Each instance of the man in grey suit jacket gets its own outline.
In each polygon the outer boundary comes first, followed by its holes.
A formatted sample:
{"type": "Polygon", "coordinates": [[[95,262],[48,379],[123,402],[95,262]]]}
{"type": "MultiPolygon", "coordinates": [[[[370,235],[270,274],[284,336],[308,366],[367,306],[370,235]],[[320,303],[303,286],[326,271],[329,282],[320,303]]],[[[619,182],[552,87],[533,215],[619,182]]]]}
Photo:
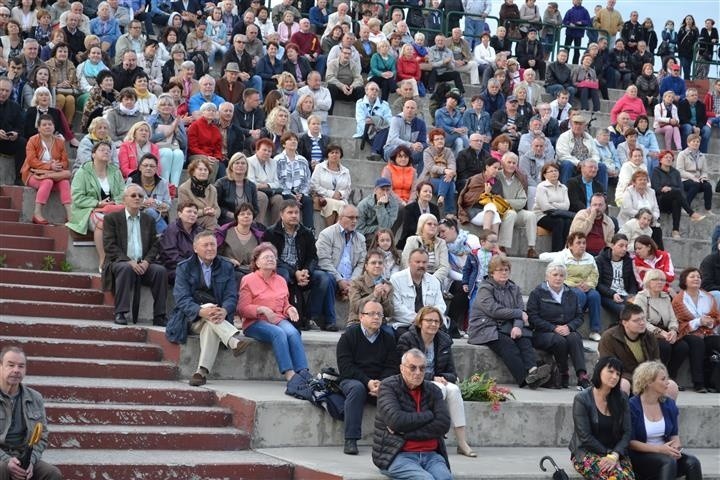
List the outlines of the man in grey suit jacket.
{"type": "Polygon", "coordinates": [[[104,219],[103,242],[106,255],[103,267],[103,279],[105,288],[113,291],[115,298],[115,324],[127,325],[126,315],[130,309],[130,298],[137,282],[150,287],[154,298],[153,325],[165,326],[166,320],[167,273],[164,266],[154,263],[158,253],[159,243],[155,228],[155,221],[148,215],[140,211],[146,194],[140,185],[132,184],[126,187],[123,198],[124,210],[106,215],[104,219]]]}
{"type": "Polygon", "coordinates": [[[321,231],[316,242],[316,247],[318,254],[318,265],[330,278],[330,286],[328,296],[334,310],[334,298],[337,293],[343,298],[348,297],[351,280],[357,278],[362,275],[364,262],[367,251],[364,237],[356,228],[358,221],[358,209],[352,205],[345,205],[339,212],[338,222],[321,231]]]}

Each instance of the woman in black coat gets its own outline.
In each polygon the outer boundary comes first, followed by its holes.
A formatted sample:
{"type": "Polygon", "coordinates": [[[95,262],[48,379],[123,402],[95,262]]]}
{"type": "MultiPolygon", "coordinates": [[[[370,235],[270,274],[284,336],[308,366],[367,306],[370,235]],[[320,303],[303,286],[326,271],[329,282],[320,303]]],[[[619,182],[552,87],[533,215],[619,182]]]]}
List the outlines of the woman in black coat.
{"type": "Polygon", "coordinates": [[[576,373],[578,387],[586,388],[591,385],[586,371],[584,350],[581,336],[577,331],[583,322],[582,310],[574,292],[564,284],[568,272],[563,264],[551,264],[546,268],[545,281],[532,291],[528,300],[526,309],[529,322],[533,330],[532,343],[535,348],[551,352],[560,371],[561,388],[567,388],[569,384],[569,374],[568,357],[572,358],[576,373]]]}
{"type": "Polygon", "coordinates": [[[611,246],[601,251],[595,259],[599,273],[598,283],[596,288],[601,296],[601,303],[604,308],[613,314],[615,320],[619,320],[619,315],[626,304],[632,300],[639,290],[633,268],[633,260],[627,251],[629,240],[625,234],[615,234],[611,240],[611,246]],[[612,262],[619,262],[622,261],[621,278],[617,278],[612,262]]]}
{"type": "Polygon", "coordinates": [[[285,44],[285,58],[283,62],[283,71],[291,73],[296,80],[298,88],[305,87],[307,76],[312,70],[310,63],[305,57],[300,55],[298,45],[292,42],[285,44]]]}
{"type": "Polygon", "coordinates": [[[459,388],[456,384],[457,378],[451,348],[453,340],[439,328],[443,322],[443,314],[435,306],[427,306],[420,309],[412,326],[399,339],[397,348],[401,355],[413,348],[417,348],[434,361],[425,368],[425,380],[433,382],[442,392],[447,403],[458,444],[457,452],[468,457],[477,457],[476,453],[472,451],[466,440],[465,429],[466,424],[463,399],[459,388]]]}
{"type": "Polygon", "coordinates": [[[431,202],[433,193],[432,185],[428,181],[417,182],[416,189],[416,201],[408,203],[404,208],[403,215],[403,222],[402,231],[397,243],[397,248],[400,250],[404,249],[407,238],[416,234],[417,226],[417,222],[421,214],[426,213],[432,213],[437,219],[441,218],[438,206],[431,202]]]}
{"type": "Polygon", "coordinates": [[[252,205],[256,218],[263,218],[268,204],[260,206],[258,203],[257,188],[253,181],[247,180],[248,163],[244,154],[237,152],[230,160],[227,167],[227,174],[216,181],[215,186],[217,193],[217,198],[221,211],[220,217],[217,222],[220,226],[235,220],[235,213],[237,206],[246,202],[252,205]],[[237,195],[238,189],[242,189],[242,195],[237,195]]]}

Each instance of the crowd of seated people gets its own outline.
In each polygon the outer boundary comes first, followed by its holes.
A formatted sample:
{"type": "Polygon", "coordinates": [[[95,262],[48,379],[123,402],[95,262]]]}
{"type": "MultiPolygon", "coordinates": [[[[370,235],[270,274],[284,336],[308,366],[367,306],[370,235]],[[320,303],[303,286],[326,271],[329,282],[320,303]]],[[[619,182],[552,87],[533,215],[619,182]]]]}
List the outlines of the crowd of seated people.
{"type": "MultiPolygon", "coordinates": [[[[711,131],[720,127],[720,80],[713,83],[704,98],[679,75],[694,62],[680,38],[712,39],[712,27],[700,33],[689,15],[663,55],[651,23],[637,28],[637,18],[614,25],[611,2],[592,19],[575,4],[564,16],[550,6],[545,16],[559,25],[595,26],[601,33],[568,27],[564,46],[550,62],[546,31],[510,21],[491,34],[482,14],[439,34],[429,27],[445,14],[441,8],[426,10],[424,26],[395,7],[384,25],[372,5],[329,7],[321,0],[306,19],[289,1],[270,13],[255,2],[244,12],[227,0],[216,8],[186,12],[182,1],[173,3],[172,12],[151,9],[141,20],[120,20],[111,3],[101,2],[91,19],[71,10],[49,36],[34,34],[12,20],[0,27],[0,152],[14,155],[18,182],[37,190],[33,223],[48,224],[43,207],[56,189],[67,212],[67,227],[79,235],[93,235],[102,273],[116,294],[115,323],[128,323],[129,298],[117,286],[164,281],[178,296],[192,296],[188,274],[213,272],[240,295],[223,299],[211,276],[202,280],[206,298],[176,298],[176,310],[164,312],[163,288],[155,287],[154,323],[190,319],[207,349],[192,382],[204,384],[220,342],[241,354],[236,329],[205,327],[240,316],[245,335],[271,344],[286,379],[308,367],[295,328],[338,331],[335,301],[350,300],[352,323],[363,322],[363,305],[375,301],[384,311],[381,323],[407,346],[434,338],[419,312],[447,315],[448,335],[491,347],[507,364],[519,386],[537,387],[548,381],[548,372],[538,367],[533,348],[550,351],[560,368],[560,388],[569,385],[571,358],[579,387],[593,383],[585,366],[579,330],[589,312],[589,339],[619,350],[637,334],[625,309],[633,303],[645,305],[647,330],[657,344],[645,359],[662,359],[673,379],[681,362],[689,357],[695,390],[712,388],[697,370],[707,351],[717,348],[708,332],[717,322],[717,279],[712,258],[702,270],[681,277],[679,293],[670,286],[676,273],[660,228],[660,213],[672,213],[672,238],[681,238],[681,211],[695,222],[714,216],[708,159],[711,131]],[[372,159],[388,161],[371,190],[353,207],[353,171],[342,162],[345,154],[328,118],[342,101],[355,112],[357,140],[372,144],[372,159]],[[526,312],[505,256],[516,255],[516,229],[525,234],[523,256],[552,260],[544,282],[533,290],[526,312]],[[608,88],[626,89],[610,113],[610,125],[588,126],[608,88]],[[602,331],[601,308],[621,324],[610,333],[602,331]],[[539,252],[538,227],[551,233],[551,250],[539,252]],[[607,211],[611,188],[620,214],[614,219],[607,211]],[[483,93],[469,96],[461,72],[483,93]],[[78,141],[73,133],[76,115],[85,136],[78,141]],[[586,33],[591,41],[582,57],[577,49],[586,33]],[[663,70],[655,75],[652,58],[662,55],[663,70]],[[703,214],[693,210],[693,199],[701,194],[703,214]],[[424,114],[428,96],[435,102],[433,115],[424,114]],[[478,324],[489,317],[497,321],[494,329],[478,324]]],[[[626,381],[635,367],[625,364],[626,381]]],[[[455,415],[457,430],[465,422],[455,415]]]]}

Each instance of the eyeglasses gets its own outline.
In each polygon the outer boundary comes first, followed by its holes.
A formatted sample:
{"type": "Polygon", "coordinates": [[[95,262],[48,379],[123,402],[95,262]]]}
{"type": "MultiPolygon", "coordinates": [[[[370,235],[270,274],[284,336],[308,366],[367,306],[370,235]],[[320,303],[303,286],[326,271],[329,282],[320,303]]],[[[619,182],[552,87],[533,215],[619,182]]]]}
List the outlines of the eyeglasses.
{"type": "Polygon", "coordinates": [[[374,311],[372,312],[361,312],[361,314],[371,317],[376,318],[382,318],[383,316],[383,312],[380,312],[374,311]]]}
{"type": "Polygon", "coordinates": [[[275,261],[276,259],[277,258],[273,255],[263,255],[257,258],[260,260],[270,260],[275,261]]]}
{"type": "Polygon", "coordinates": [[[414,372],[412,373],[419,372],[425,372],[426,368],[426,366],[425,365],[421,365],[403,364],[404,367],[410,370],[410,372],[414,372]]]}
{"type": "Polygon", "coordinates": [[[349,219],[352,220],[357,220],[359,217],[357,215],[353,216],[349,215],[345,215],[344,217],[349,219]]]}
{"type": "Polygon", "coordinates": [[[131,198],[144,198],[144,195],[142,194],[137,193],[134,193],[127,195],[131,198]]]}

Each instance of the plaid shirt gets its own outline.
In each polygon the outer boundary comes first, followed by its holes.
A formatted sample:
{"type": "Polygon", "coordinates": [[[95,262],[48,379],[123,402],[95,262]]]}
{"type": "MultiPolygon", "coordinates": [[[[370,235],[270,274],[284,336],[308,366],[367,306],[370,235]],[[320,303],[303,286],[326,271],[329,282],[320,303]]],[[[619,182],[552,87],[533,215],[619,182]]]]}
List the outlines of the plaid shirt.
{"type": "Polygon", "coordinates": [[[307,160],[302,156],[296,154],[294,160],[289,160],[284,150],[276,156],[278,179],[284,195],[289,195],[292,193],[299,193],[306,195],[310,195],[310,184],[311,174],[307,160]]]}

